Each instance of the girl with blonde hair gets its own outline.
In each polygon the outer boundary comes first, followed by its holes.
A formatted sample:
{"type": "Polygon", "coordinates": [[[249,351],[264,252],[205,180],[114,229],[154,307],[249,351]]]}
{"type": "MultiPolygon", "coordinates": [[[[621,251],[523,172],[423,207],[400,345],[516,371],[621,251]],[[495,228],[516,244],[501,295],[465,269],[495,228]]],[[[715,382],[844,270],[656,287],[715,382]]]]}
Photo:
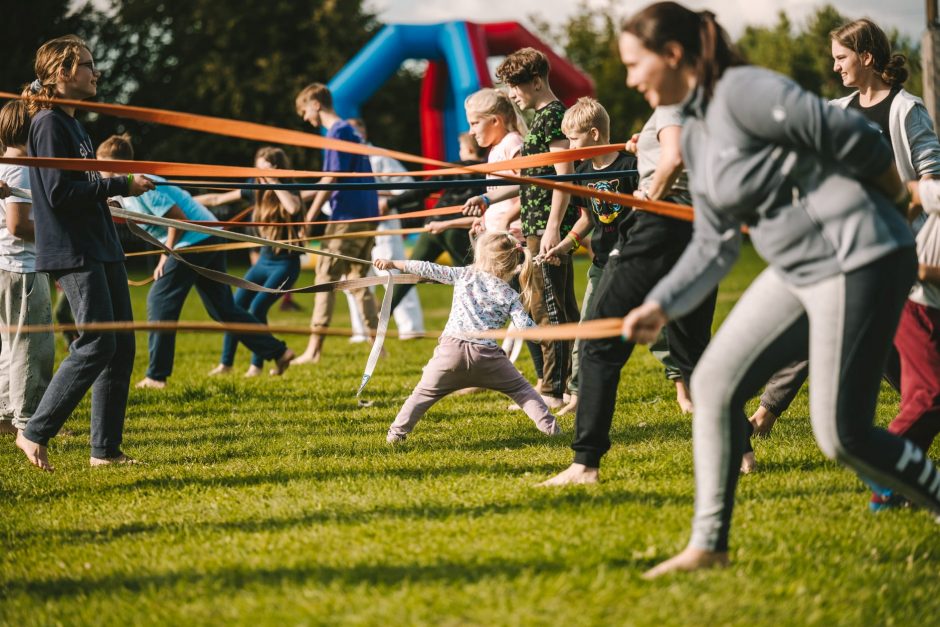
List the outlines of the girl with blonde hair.
{"type": "Polygon", "coordinates": [[[514,400],[536,424],[539,430],[549,435],[560,434],[555,418],[539,394],[513,365],[494,340],[477,338],[479,332],[502,328],[510,317],[518,328],[532,328],[536,325],[526,312],[531,286],[532,263],[529,251],[509,232],[487,231],[474,242],[474,264],[464,267],[447,267],[424,261],[404,261],[376,260],[373,265],[380,270],[394,269],[428,278],[441,283],[455,285],[451,313],[432,358],[425,367],[421,380],[403,406],[388,432],[388,443],[402,442],[429,408],[447,395],[467,387],[479,387],[502,392],[514,400]],[[510,287],[509,282],[518,274],[522,294],[510,287]]]}

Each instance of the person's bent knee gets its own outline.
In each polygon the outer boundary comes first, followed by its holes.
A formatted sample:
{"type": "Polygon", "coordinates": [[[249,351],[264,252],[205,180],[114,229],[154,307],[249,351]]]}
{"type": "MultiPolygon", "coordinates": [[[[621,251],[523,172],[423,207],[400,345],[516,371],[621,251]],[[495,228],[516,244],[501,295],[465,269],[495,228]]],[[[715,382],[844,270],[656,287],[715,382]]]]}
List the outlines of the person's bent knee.
{"type": "Polygon", "coordinates": [[[730,382],[726,381],[721,377],[709,372],[707,368],[702,368],[701,362],[690,378],[689,391],[696,409],[723,404],[723,400],[731,395],[730,382]]]}
{"type": "Polygon", "coordinates": [[[118,344],[115,333],[88,333],[84,334],[73,344],[74,348],[73,353],[76,357],[96,366],[104,367],[110,362],[116,353],[118,344]]]}

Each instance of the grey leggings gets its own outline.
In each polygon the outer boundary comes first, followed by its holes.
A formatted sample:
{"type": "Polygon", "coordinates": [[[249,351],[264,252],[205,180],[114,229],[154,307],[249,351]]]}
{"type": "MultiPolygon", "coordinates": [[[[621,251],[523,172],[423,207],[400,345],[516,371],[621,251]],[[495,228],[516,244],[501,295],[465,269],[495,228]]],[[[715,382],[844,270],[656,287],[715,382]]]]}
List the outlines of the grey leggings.
{"type": "Polygon", "coordinates": [[[828,278],[808,286],[797,287],[784,282],[772,268],[765,270],[745,292],[707,348],[692,377],[691,393],[695,403],[693,434],[696,487],[695,514],[690,546],[711,551],[726,551],[741,455],[745,448],[744,402],[775,372],[810,348],[810,411],[813,434],[826,457],[842,462],[870,481],[895,490],[932,511],[940,514],[940,473],[913,444],[872,425],[883,366],[917,264],[912,249],[898,250],[856,271],[828,278]]]}

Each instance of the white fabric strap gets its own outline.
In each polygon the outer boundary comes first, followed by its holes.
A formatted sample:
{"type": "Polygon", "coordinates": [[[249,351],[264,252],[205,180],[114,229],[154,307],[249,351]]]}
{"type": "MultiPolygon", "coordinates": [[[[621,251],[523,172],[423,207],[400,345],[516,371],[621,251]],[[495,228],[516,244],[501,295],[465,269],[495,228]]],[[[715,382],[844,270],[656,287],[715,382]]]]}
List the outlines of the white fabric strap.
{"type": "Polygon", "coordinates": [[[382,351],[384,342],[387,332],[389,321],[391,314],[392,288],[394,276],[392,272],[385,271],[387,275],[385,285],[385,291],[380,312],[377,332],[356,396],[359,397],[372,376],[382,351]]]}

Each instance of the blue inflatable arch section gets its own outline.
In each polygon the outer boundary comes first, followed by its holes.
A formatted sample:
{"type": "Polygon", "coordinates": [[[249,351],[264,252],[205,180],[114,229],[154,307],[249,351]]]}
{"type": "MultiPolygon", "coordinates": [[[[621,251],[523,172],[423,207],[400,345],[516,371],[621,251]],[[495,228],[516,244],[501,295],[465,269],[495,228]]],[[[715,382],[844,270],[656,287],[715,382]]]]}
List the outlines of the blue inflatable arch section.
{"type": "MultiPolygon", "coordinates": [[[[361,107],[399,68],[406,59],[426,59],[432,61],[442,61],[449,75],[449,89],[446,95],[444,122],[445,137],[451,138],[469,129],[464,115],[457,115],[457,111],[462,112],[465,98],[481,88],[481,82],[471,43],[465,22],[448,22],[439,24],[417,25],[386,25],[329,83],[337,113],[344,118],[359,116],[361,107]]],[[[458,161],[456,142],[448,142],[447,160],[458,161]]]]}

